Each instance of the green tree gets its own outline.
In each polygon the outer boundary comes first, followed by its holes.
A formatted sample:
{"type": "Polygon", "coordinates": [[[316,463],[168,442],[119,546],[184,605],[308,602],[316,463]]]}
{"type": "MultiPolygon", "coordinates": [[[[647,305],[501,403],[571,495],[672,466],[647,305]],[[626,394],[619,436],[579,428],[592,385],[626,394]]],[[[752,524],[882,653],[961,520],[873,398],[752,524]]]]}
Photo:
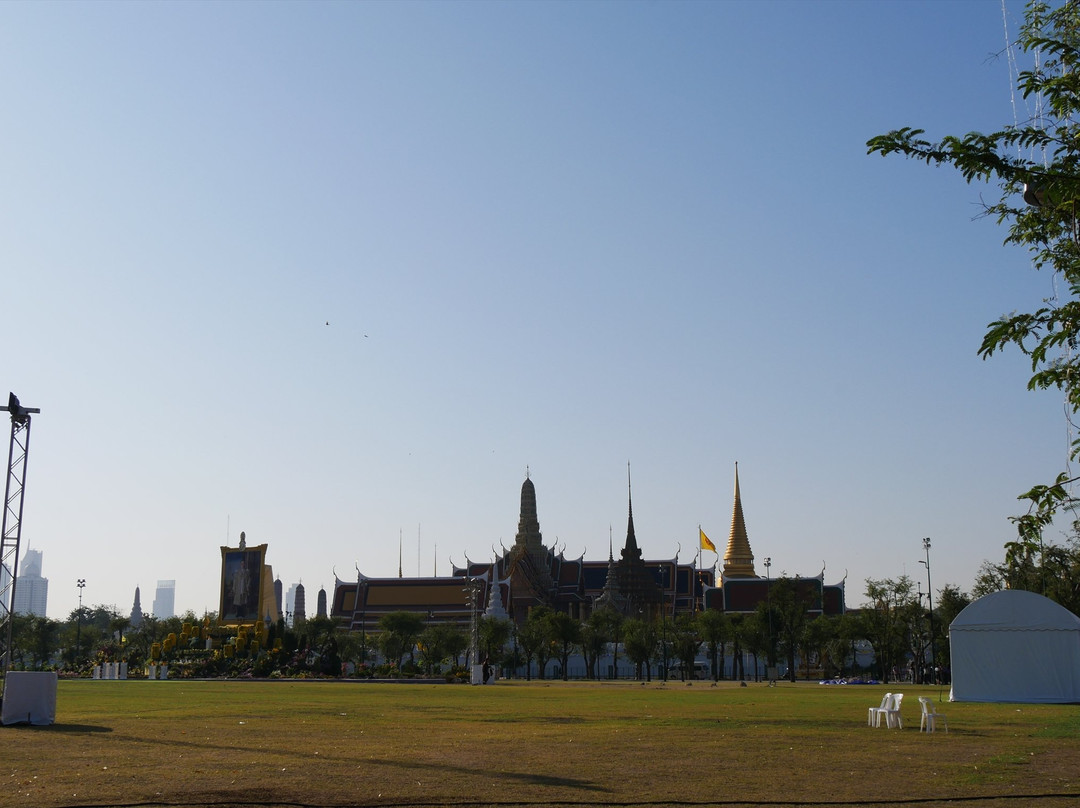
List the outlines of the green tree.
{"type": "Polygon", "coordinates": [[[946,634],[948,627],[959,613],[971,603],[971,597],[954,585],[947,584],[935,595],[935,619],[943,628],[946,634]]]}
{"type": "Polygon", "coordinates": [[[813,633],[820,642],[818,650],[820,664],[824,678],[829,679],[842,675],[844,670],[851,643],[846,633],[845,615],[833,616],[823,616],[815,617],[814,624],[820,623],[824,625],[815,628],[813,633]]]}
{"type": "MultiPolygon", "coordinates": [[[[343,630],[337,637],[338,652],[343,662],[355,665],[363,664],[362,656],[365,649],[362,636],[358,633],[343,630]]],[[[279,623],[278,632],[278,638],[282,639],[282,644],[284,648],[283,628],[279,623]]]]}
{"type": "Polygon", "coordinates": [[[619,649],[622,642],[623,627],[626,620],[624,615],[609,605],[594,612],[589,618],[590,623],[598,634],[606,637],[606,642],[611,645],[613,657],[611,678],[618,679],[618,667],[619,649]]]}
{"type": "MultiPolygon", "coordinates": [[[[778,607],[770,598],[758,603],[753,616],[753,629],[762,631],[760,638],[756,636],[750,644],[761,651],[766,658],[766,666],[771,667],[776,666],[780,652],[780,634],[777,629],[781,621],[778,607]]],[[[743,631],[749,631],[752,627],[744,624],[743,631]]]]}
{"type": "Polygon", "coordinates": [[[914,586],[910,578],[906,575],[896,579],[866,580],[866,595],[869,606],[862,612],[864,636],[873,647],[880,678],[888,683],[894,671],[898,672],[903,666],[905,650],[908,646],[909,632],[913,617],[920,611],[914,595],[914,586]]]}
{"type": "Polygon", "coordinates": [[[747,615],[739,613],[734,613],[729,616],[731,628],[732,652],[733,663],[732,670],[732,679],[745,680],[745,669],[743,655],[743,650],[745,627],[747,620],[747,615]]]}
{"type": "Polygon", "coordinates": [[[461,652],[461,649],[467,647],[468,639],[466,634],[458,628],[444,624],[437,624],[426,627],[419,636],[418,643],[421,653],[421,663],[428,675],[432,675],[443,662],[461,652]]]}
{"type": "Polygon", "coordinates": [[[623,642],[625,655],[636,667],[636,678],[641,680],[643,667],[646,680],[650,680],[651,676],[649,664],[655,653],[658,645],[658,633],[654,622],[641,618],[630,618],[623,623],[623,642]]]}
{"type": "Polygon", "coordinates": [[[158,636],[159,621],[151,615],[144,615],[140,624],[131,628],[127,634],[129,662],[140,662],[149,659],[153,642],[159,642],[162,638],[158,636]]]}
{"type": "Polygon", "coordinates": [[[568,681],[568,663],[569,657],[575,647],[580,643],[581,633],[581,624],[566,612],[558,611],[548,616],[550,638],[553,647],[559,657],[563,680],[568,681]]]}
{"type": "Polygon", "coordinates": [[[512,625],[509,620],[494,618],[486,616],[480,616],[478,629],[480,636],[481,659],[487,658],[492,665],[500,665],[503,659],[505,647],[512,635],[512,625]]]}
{"type": "Polygon", "coordinates": [[[769,601],[772,607],[775,631],[778,650],[785,654],[789,679],[794,682],[796,678],[796,657],[803,641],[808,621],[809,595],[804,591],[800,591],[798,583],[795,579],[786,576],[775,580],[769,594],[769,601]]]}
{"type": "Polygon", "coordinates": [[[940,660],[951,660],[951,653],[949,641],[949,627],[958,614],[971,603],[971,598],[955,585],[947,584],[935,595],[935,632],[937,636],[936,644],[940,660]]]}
{"type": "Polygon", "coordinates": [[[695,661],[702,642],[702,637],[699,631],[699,624],[693,615],[687,614],[677,615],[673,622],[672,639],[672,646],[675,657],[679,660],[681,671],[681,680],[685,681],[689,675],[693,679],[695,661]]]}
{"type": "Polygon", "coordinates": [[[12,658],[13,668],[39,670],[48,667],[59,654],[61,623],[44,616],[21,614],[12,614],[12,658]]]}
{"type": "Polygon", "coordinates": [[[1004,588],[1032,591],[1048,597],[1076,614],[1080,612],[1080,523],[1073,523],[1073,533],[1064,544],[1012,542],[1006,545],[1005,560],[999,564],[984,562],[979,571],[972,593],[976,598],[1004,588]]]}
{"type": "Polygon", "coordinates": [[[599,657],[603,655],[610,640],[610,636],[607,632],[609,625],[605,614],[601,611],[591,613],[588,618],[581,622],[579,644],[586,667],[586,678],[591,679],[597,679],[597,664],[599,657]]]}
{"type": "Polygon", "coordinates": [[[111,618],[109,627],[110,631],[115,637],[117,642],[122,645],[124,642],[124,632],[128,630],[131,622],[129,617],[117,614],[111,618]]]}
{"type": "Polygon", "coordinates": [[[400,667],[403,657],[407,652],[411,661],[415,663],[415,643],[424,627],[424,616],[419,613],[404,611],[394,611],[381,616],[378,621],[380,647],[387,659],[392,660],[400,667]]]}
{"type": "Polygon", "coordinates": [[[828,669],[829,653],[832,643],[835,639],[835,624],[827,617],[818,615],[807,619],[799,640],[799,648],[804,670],[804,678],[810,679],[812,671],[811,667],[813,660],[817,661],[823,675],[830,676],[828,669]]]}
{"type": "Polygon", "coordinates": [[[760,676],[760,660],[762,656],[768,658],[769,647],[772,641],[769,627],[765,619],[767,612],[756,612],[746,614],[740,624],[738,630],[742,647],[753,656],[753,677],[756,682],[760,676]]]}
{"type": "Polygon", "coordinates": [[[537,660],[538,670],[538,678],[544,679],[546,665],[551,653],[549,622],[551,611],[547,606],[535,606],[529,612],[525,623],[520,629],[518,635],[519,642],[525,657],[527,679],[531,681],[531,667],[533,658],[537,660]]]}
{"type": "Polygon", "coordinates": [[[838,662],[839,670],[843,672],[846,660],[850,657],[851,662],[849,673],[854,676],[858,667],[857,660],[858,647],[857,642],[865,638],[864,623],[860,613],[854,612],[848,612],[833,619],[835,623],[834,629],[836,646],[833,652],[838,662]]]}
{"type": "MultiPolygon", "coordinates": [[[[936,142],[923,139],[924,130],[906,127],[869,139],[868,153],[897,154],[932,164],[953,166],[969,182],[993,182],[1001,192],[998,201],[984,204],[985,214],[1008,226],[1004,243],[1027,248],[1037,269],[1049,269],[1060,282],[1054,285],[1059,291],[1035,310],[1005,314],[989,324],[978,352],[984,359],[1011,346],[1031,359],[1030,389],[1058,389],[1064,393],[1067,408],[1074,417],[1080,409],[1080,302],[1080,46],[1080,3],[1064,1],[1055,8],[1042,0],[1029,2],[1016,44],[1021,51],[1034,54],[1033,67],[1018,74],[1018,88],[1025,99],[1039,99],[1042,114],[1024,125],[1006,126],[993,132],[946,136],[936,142]]],[[[1062,508],[1074,504],[1070,486],[1078,479],[1063,470],[1053,482],[1036,485],[1018,498],[1028,501],[1027,512],[1013,518],[1018,530],[1017,546],[1009,552],[1034,553],[1042,546],[1042,534],[1062,508]]],[[[1072,442],[1070,460],[1080,456],[1080,441],[1072,442]]]]}
{"type": "MultiPolygon", "coordinates": [[[[342,672],[342,659],[340,642],[345,632],[336,621],[328,617],[314,616],[303,621],[296,628],[298,648],[306,649],[308,657],[314,660],[311,668],[324,675],[339,677],[342,672]]],[[[285,643],[283,637],[283,648],[285,643]]]]}
{"type": "Polygon", "coordinates": [[[731,622],[724,613],[716,609],[705,609],[697,615],[698,630],[706,646],[710,661],[714,681],[718,681],[723,675],[724,645],[729,639],[732,633],[731,622]]]}

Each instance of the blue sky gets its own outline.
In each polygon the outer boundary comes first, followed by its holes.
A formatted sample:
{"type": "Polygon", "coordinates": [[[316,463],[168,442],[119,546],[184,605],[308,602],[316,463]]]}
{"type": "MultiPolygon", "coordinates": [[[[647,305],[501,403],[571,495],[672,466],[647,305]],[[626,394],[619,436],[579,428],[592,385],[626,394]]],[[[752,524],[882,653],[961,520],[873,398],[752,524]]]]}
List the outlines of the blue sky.
{"type": "MultiPolygon", "coordinates": [[[[632,462],[635,528],[647,558],[691,557],[699,523],[722,549],[729,531],[736,461],[752,549],[778,573],[847,576],[849,605],[861,604],[865,579],[910,575],[925,582],[921,538],[932,537],[933,584],[969,588],[982,559],[1000,560],[1020,492],[1062,469],[1068,445],[1060,395],[1027,393],[1023,357],[977,358],[983,328],[1002,313],[1038,304],[1053,287],[978,209],[995,189],[967,185],[952,171],[865,154],[868,137],[911,124],[935,136],[1003,126],[1015,115],[1000,3],[906,2],[527,3],[8,3],[0,6],[0,151],[1,383],[43,412],[35,418],[22,538],[44,554],[51,617],[63,617],[77,604],[76,578],[86,578],[85,601],[128,610],[137,584],[148,609],[157,579],[175,579],[177,610],[217,609],[221,544],[266,543],[274,574],[313,593],[340,577],[397,575],[400,541],[405,574],[449,573],[449,560],[483,559],[516,534],[520,485],[530,468],[546,543],[597,559],[626,537],[626,462],[632,462]]],[[[1023,6],[1008,1],[1005,14],[1014,35],[1023,6]]]]}

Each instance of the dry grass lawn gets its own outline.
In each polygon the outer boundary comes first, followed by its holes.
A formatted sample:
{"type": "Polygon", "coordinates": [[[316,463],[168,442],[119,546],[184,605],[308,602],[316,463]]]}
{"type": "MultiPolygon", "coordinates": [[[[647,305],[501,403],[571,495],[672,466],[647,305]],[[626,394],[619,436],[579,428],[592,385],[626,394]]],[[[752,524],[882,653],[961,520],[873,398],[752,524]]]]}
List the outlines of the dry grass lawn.
{"type": "Polygon", "coordinates": [[[748,685],[601,683],[499,682],[492,686],[336,682],[140,681],[74,681],[61,683],[55,726],[0,728],[2,756],[0,806],[268,805],[297,806],[586,805],[828,805],[923,804],[959,800],[981,805],[1080,805],[1080,705],[939,705],[949,720],[950,733],[920,734],[917,695],[940,695],[930,688],[905,688],[904,730],[866,727],[866,707],[879,702],[885,687],[826,687],[813,684],[748,685]]]}

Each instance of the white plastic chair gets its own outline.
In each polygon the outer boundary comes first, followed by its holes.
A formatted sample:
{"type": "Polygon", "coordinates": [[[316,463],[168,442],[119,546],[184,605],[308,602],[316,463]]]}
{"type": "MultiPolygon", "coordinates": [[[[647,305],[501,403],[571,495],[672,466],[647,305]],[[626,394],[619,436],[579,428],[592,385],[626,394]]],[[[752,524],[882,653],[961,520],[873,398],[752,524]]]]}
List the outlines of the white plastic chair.
{"type": "Polygon", "coordinates": [[[903,697],[903,693],[897,693],[892,695],[892,703],[885,711],[886,724],[888,728],[897,727],[903,729],[901,714],[900,710],[903,697]]]}
{"type": "Polygon", "coordinates": [[[944,714],[936,712],[935,708],[931,699],[926,697],[919,697],[922,714],[921,718],[920,731],[925,731],[929,733],[934,732],[938,721],[940,721],[944,724],[946,733],[948,732],[948,727],[947,720],[944,714]]]}
{"type": "Polygon", "coordinates": [[[886,693],[883,697],[880,706],[868,708],[868,726],[879,727],[881,718],[886,712],[891,705],[892,693],[886,693]]]}

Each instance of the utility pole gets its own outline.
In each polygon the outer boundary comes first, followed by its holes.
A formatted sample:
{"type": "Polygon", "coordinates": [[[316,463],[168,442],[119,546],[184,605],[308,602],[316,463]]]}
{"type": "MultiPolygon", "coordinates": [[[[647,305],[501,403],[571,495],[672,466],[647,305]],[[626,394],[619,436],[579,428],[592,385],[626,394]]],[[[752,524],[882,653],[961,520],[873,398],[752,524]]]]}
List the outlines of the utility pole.
{"type": "Polygon", "coordinates": [[[927,572],[928,582],[928,590],[927,594],[929,613],[930,637],[930,647],[931,653],[930,666],[932,681],[933,684],[937,684],[938,680],[936,662],[936,657],[934,637],[934,627],[932,597],[931,573],[929,552],[931,547],[931,539],[927,537],[922,540],[924,549],[926,554],[926,560],[918,563],[925,564],[927,572]]]}
{"type": "Polygon", "coordinates": [[[81,655],[81,626],[83,615],[82,606],[83,594],[83,590],[86,584],[85,579],[77,579],[77,586],[79,594],[79,603],[77,615],[77,636],[76,655],[74,661],[75,665],[78,666],[78,660],[81,655]]]}

